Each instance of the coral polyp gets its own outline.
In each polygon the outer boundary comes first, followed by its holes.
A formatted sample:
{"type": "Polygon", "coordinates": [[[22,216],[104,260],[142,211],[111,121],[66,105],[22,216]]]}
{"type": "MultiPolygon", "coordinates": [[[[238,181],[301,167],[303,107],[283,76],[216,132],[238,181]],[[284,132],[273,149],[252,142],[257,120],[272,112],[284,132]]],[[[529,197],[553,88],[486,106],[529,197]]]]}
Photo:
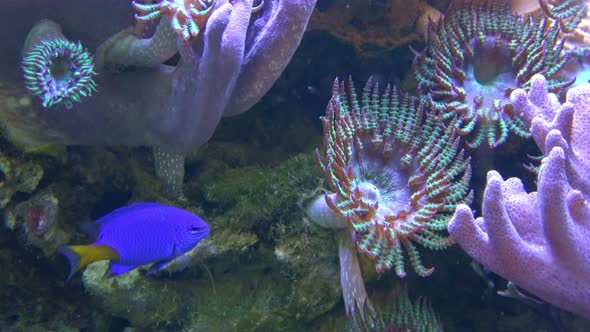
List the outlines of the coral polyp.
{"type": "Polygon", "coordinates": [[[564,32],[569,33],[573,31],[579,24],[586,15],[586,11],[587,1],[583,0],[539,0],[539,4],[544,13],[553,20],[557,21],[563,31],[564,32]]]}
{"type": "Polygon", "coordinates": [[[421,297],[413,302],[409,299],[407,286],[403,285],[395,288],[393,292],[384,303],[376,305],[376,318],[371,322],[356,320],[350,320],[347,331],[356,332],[443,332],[443,326],[430,304],[427,298],[421,297]]]}
{"type": "Polygon", "coordinates": [[[212,13],[217,0],[163,0],[154,4],[145,4],[134,1],[132,3],[133,8],[139,13],[134,16],[139,21],[149,21],[157,19],[163,15],[168,15],[171,19],[171,24],[174,31],[180,35],[185,41],[198,36],[204,28],[209,17],[212,13]]]}
{"type": "Polygon", "coordinates": [[[491,147],[496,147],[506,140],[510,132],[522,137],[529,137],[528,124],[515,111],[510,102],[510,95],[513,90],[520,88],[528,89],[533,75],[540,73],[546,76],[551,92],[558,93],[571,84],[571,80],[559,77],[558,71],[564,65],[566,58],[562,52],[563,44],[559,38],[559,26],[549,24],[545,18],[520,17],[511,13],[509,3],[496,0],[460,2],[453,4],[443,19],[429,28],[428,46],[414,58],[415,75],[423,92],[427,94],[430,107],[444,112],[446,121],[457,117],[456,125],[460,136],[475,132],[467,146],[476,147],[485,141],[491,147]]]}
{"type": "Polygon", "coordinates": [[[58,202],[56,198],[50,195],[42,196],[38,199],[32,201],[25,209],[25,224],[28,231],[35,236],[39,237],[46,233],[53,225],[56,221],[56,217],[58,205],[58,202]]]}
{"type": "Polygon", "coordinates": [[[376,271],[382,272],[393,267],[398,276],[405,277],[404,249],[414,270],[421,276],[431,275],[433,268],[423,267],[415,242],[434,250],[443,249],[453,244],[453,239],[443,234],[451,215],[458,204],[471,201],[469,186],[471,173],[470,160],[459,147],[459,139],[455,126],[443,125],[440,112],[429,112],[423,119],[423,103],[417,99],[398,92],[389,86],[381,93],[377,84],[368,81],[359,101],[351,80],[347,88],[336,79],[333,88],[333,96],[322,119],[324,132],[323,150],[316,150],[317,161],[334,195],[325,194],[325,200],[330,209],[347,222],[347,227],[351,230],[357,249],[376,260],[376,271]]]}
{"type": "MultiPolygon", "coordinates": [[[[135,15],[136,20],[143,22],[157,19],[164,15],[170,17],[171,21],[172,29],[186,41],[198,37],[205,26],[217,3],[217,0],[163,0],[153,4],[134,1],[132,3],[133,8],[139,13],[135,15]]],[[[260,1],[260,3],[252,8],[252,12],[258,12],[264,5],[264,1],[260,1]]]]}
{"type": "Polygon", "coordinates": [[[50,108],[62,105],[70,109],[74,103],[80,102],[82,98],[90,96],[97,89],[93,77],[95,75],[93,57],[83,47],[80,43],[76,43],[63,39],[57,38],[55,39],[41,41],[24,56],[21,67],[24,74],[25,86],[29,93],[42,99],[42,107],[50,108]]]}

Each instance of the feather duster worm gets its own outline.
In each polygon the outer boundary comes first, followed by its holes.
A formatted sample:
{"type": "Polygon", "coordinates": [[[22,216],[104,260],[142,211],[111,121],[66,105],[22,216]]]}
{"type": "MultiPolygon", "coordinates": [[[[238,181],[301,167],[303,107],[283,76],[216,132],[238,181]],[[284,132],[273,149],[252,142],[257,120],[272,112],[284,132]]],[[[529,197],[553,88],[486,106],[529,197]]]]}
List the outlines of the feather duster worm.
{"type": "Polygon", "coordinates": [[[467,145],[475,148],[485,141],[491,147],[496,147],[504,142],[510,132],[522,137],[529,137],[528,124],[513,108],[510,101],[510,93],[517,88],[528,89],[533,74],[542,73],[546,76],[551,92],[560,93],[562,89],[570,85],[573,81],[558,77],[558,72],[566,60],[562,53],[563,43],[559,39],[559,26],[549,24],[546,19],[529,17],[525,18],[511,14],[509,4],[497,0],[486,1],[455,1],[444,18],[430,27],[427,47],[414,58],[415,74],[421,88],[425,92],[430,106],[443,112],[446,121],[457,117],[456,126],[460,135],[466,135],[474,131],[473,139],[467,145]]]}
{"type": "Polygon", "coordinates": [[[143,22],[150,21],[159,18],[163,15],[168,15],[171,19],[171,25],[174,31],[181,36],[185,41],[198,36],[203,29],[209,17],[212,13],[215,6],[215,0],[163,0],[154,4],[146,4],[133,1],[132,6],[139,13],[135,15],[136,21],[143,22]]]}
{"type": "Polygon", "coordinates": [[[51,20],[41,20],[32,30],[25,43],[23,60],[21,66],[27,91],[31,94],[40,98],[44,108],[52,108],[59,105],[63,105],[67,108],[71,108],[73,104],[79,102],[84,98],[89,96],[97,89],[93,77],[95,76],[93,58],[81,44],[72,42],[66,39],[58,25],[51,20]]]}
{"type": "MultiPolygon", "coordinates": [[[[217,3],[217,0],[163,0],[153,4],[146,4],[133,1],[132,6],[139,13],[135,15],[136,20],[140,22],[144,22],[157,19],[164,15],[170,17],[172,29],[181,36],[183,40],[188,41],[189,39],[198,37],[203,30],[217,3]]],[[[262,0],[260,3],[252,8],[252,12],[256,12],[260,10],[264,4],[262,0]]]]}
{"type": "Polygon", "coordinates": [[[409,299],[407,286],[403,285],[398,285],[390,295],[381,300],[382,304],[376,306],[376,317],[371,323],[365,322],[360,323],[356,320],[350,321],[347,326],[347,331],[352,332],[441,332],[444,330],[443,325],[432,308],[428,299],[423,296],[414,301],[409,299]]]}
{"type": "Polygon", "coordinates": [[[368,81],[359,101],[351,80],[347,94],[344,84],[336,80],[333,86],[333,96],[322,119],[324,131],[324,143],[322,151],[316,150],[317,160],[329,187],[335,194],[325,196],[325,202],[336,215],[346,221],[358,249],[376,260],[376,270],[381,272],[393,267],[398,277],[406,276],[403,250],[407,252],[411,265],[420,276],[427,276],[434,270],[423,266],[414,242],[434,250],[443,249],[453,244],[453,239],[440,233],[445,230],[450,217],[457,205],[472,200],[469,185],[471,172],[470,161],[458,147],[459,141],[455,127],[442,124],[438,113],[429,113],[422,122],[423,105],[417,99],[398,92],[389,86],[380,94],[378,85],[368,81]]]}

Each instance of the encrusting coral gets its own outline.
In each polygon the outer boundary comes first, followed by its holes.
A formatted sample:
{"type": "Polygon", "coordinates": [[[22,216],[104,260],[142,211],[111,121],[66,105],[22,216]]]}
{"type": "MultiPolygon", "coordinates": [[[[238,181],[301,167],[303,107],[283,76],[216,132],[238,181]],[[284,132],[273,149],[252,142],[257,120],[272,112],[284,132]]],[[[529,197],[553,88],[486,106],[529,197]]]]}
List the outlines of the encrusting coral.
{"type": "Polygon", "coordinates": [[[350,79],[348,87],[337,79],[332,88],[333,95],[322,120],[324,131],[324,144],[322,150],[316,150],[318,164],[332,193],[319,196],[307,209],[308,216],[321,226],[340,229],[340,247],[341,283],[347,315],[358,311],[364,319],[365,305],[370,309],[355,250],[365,253],[376,262],[376,271],[381,272],[393,268],[398,276],[405,277],[404,254],[406,250],[411,265],[420,276],[429,276],[435,269],[423,267],[415,242],[433,250],[445,249],[454,241],[443,233],[456,205],[472,201],[469,186],[471,172],[470,160],[458,146],[459,142],[455,126],[444,126],[438,112],[427,113],[423,121],[423,105],[418,99],[399,92],[390,86],[381,93],[378,84],[368,81],[359,100],[350,79]]]}
{"type": "Polygon", "coordinates": [[[560,104],[556,96],[549,93],[547,81],[539,74],[532,78],[530,91],[517,90],[512,93],[512,102],[517,109],[532,118],[531,134],[545,155],[537,178],[538,192],[527,193],[519,178],[511,178],[505,181],[496,171],[489,172],[483,200],[482,217],[475,219],[468,205],[460,205],[448,227],[450,233],[467,253],[489,269],[531,293],[550,303],[590,319],[590,255],[587,248],[590,237],[590,205],[588,201],[590,196],[589,165],[590,146],[588,136],[590,128],[590,85],[586,84],[568,91],[566,103],[560,104]]]}
{"type": "Polygon", "coordinates": [[[560,30],[556,25],[548,26],[548,21],[542,18],[522,17],[512,14],[507,3],[496,0],[474,1],[455,1],[451,5],[444,18],[430,28],[427,48],[416,55],[414,62],[415,74],[422,92],[426,94],[430,106],[443,112],[446,122],[457,117],[456,126],[461,136],[474,132],[467,146],[476,147],[485,142],[491,147],[496,147],[506,140],[510,132],[522,137],[528,137],[528,126],[514,109],[510,101],[510,93],[517,88],[528,89],[533,75],[541,72],[546,76],[550,90],[555,93],[559,93],[574,81],[559,76],[559,70],[567,60],[561,51],[563,46],[558,38],[560,30]]]}
{"type": "Polygon", "coordinates": [[[436,21],[440,18],[441,13],[424,1],[418,0],[389,0],[384,2],[368,1],[337,1],[326,9],[316,8],[310,20],[308,31],[316,30],[325,31],[332,35],[344,43],[351,44],[359,56],[364,57],[374,56],[385,50],[390,50],[420,39],[425,39],[429,19],[436,21]]]}

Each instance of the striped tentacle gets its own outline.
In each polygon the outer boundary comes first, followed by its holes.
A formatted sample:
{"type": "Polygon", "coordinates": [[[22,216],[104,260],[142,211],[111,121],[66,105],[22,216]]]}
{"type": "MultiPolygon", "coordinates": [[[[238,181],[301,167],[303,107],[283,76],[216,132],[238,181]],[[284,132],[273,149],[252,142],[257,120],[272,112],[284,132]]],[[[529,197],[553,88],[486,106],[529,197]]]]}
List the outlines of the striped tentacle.
{"type": "Polygon", "coordinates": [[[528,126],[512,110],[510,94],[514,89],[521,88],[528,89],[533,75],[540,73],[548,77],[548,84],[552,92],[559,94],[574,82],[558,75],[559,70],[563,67],[567,59],[563,51],[563,41],[559,35],[560,28],[556,25],[551,26],[545,18],[522,17],[512,14],[508,3],[500,0],[460,1],[451,6],[445,17],[429,27],[427,47],[413,61],[415,76],[430,108],[444,112],[443,118],[447,123],[456,117],[457,133],[462,136],[471,135],[466,146],[474,148],[485,142],[491,147],[496,147],[505,142],[510,133],[523,137],[528,137],[528,126]]]}
{"type": "Polygon", "coordinates": [[[376,270],[380,272],[393,268],[400,277],[405,277],[404,251],[415,271],[422,276],[429,275],[434,270],[423,266],[417,249],[413,243],[418,243],[430,249],[438,250],[454,244],[444,232],[455,206],[470,201],[472,194],[468,187],[471,174],[469,160],[461,149],[454,118],[446,125],[442,120],[444,115],[441,110],[423,114],[423,101],[399,92],[389,84],[383,91],[370,79],[360,94],[356,92],[351,80],[346,84],[337,79],[333,86],[333,96],[322,119],[324,131],[324,147],[316,151],[316,156],[329,188],[338,195],[325,197],[329,206],[340,216],[346,219],[355,235],[357,249],[376,261],[376,270]]]}

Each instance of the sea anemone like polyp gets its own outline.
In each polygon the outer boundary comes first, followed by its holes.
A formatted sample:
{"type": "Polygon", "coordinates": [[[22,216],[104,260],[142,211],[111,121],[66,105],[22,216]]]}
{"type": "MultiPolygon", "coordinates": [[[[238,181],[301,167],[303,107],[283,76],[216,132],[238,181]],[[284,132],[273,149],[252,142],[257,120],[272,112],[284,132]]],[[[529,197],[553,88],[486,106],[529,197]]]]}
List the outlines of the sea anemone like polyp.
{"type": "Polygon", "coordinates": [[[532,76],[541,73],[546,76],[551,92],[559,93],[574,81],[559,76],[559,70],[567,59],[562,52],[564,42],[560,41],[558,25],[550,25],[545,18],[523,17],[512,14],[508,3],[497,0],[479,1],[454,1],[444,18],[429,28],[428,44],[422,52],[417,54],[414,60],[414,71],[421,89],[425,93],[430,107],[442,111],[447,122],[457,117],[456,126],[460,135],[474,134],[468,146],[475,147],[486,141],[490,147],[496,147],[504,142],[510,131],[522,137],[529,137],[527,118],[523,119],[513,108],[510,101],[510,93],[518,88],[529,89],[532,76]]]}
{"type": "Polygon", "coordinates": [[[316,151],[318,163],[333,194],[326,194],[325,202],[334,213],[342,219],[350,230],[357,249],[376,261],[376,268],[379,273],[393,267],[400,278],[405,276],[403,250],[407,251],[411,265],[420,276],[427,276],[434,270],[423,266],[414,242],[434,250],[443,249],[453,244],[452,238],[442,234],[456,206],[461,203],[469,203],[472,195],[469,186],[471,172],[470,161],[458,147],[459,141],[455,126],[446,126],[440,120],[440,112],[427,113],[423,118],[423,104],[417,99],[398,92],[389,86],[381,93],[377,84],[368,81],[359,100],[350,80],[348,89],[337,79],[333,86],[333,96],[322,119],[324,131],[324,148],[316,151]]]}

